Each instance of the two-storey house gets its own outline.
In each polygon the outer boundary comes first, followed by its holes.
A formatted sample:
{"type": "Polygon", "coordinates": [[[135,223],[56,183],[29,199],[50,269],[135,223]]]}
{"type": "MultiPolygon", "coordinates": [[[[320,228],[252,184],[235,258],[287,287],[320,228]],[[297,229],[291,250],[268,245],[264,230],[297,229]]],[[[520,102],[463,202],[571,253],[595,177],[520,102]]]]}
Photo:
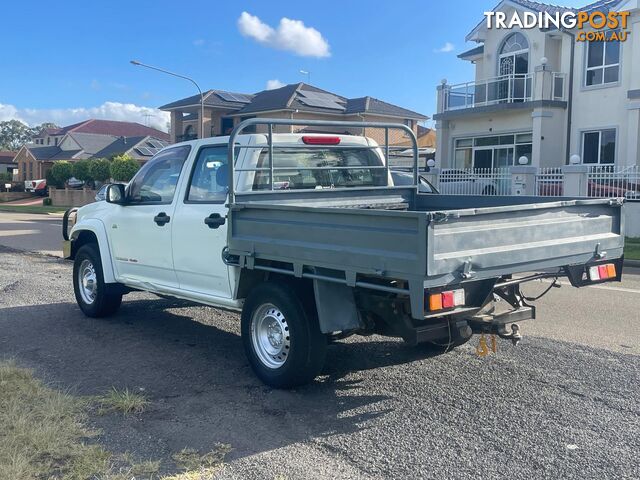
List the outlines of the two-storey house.
{"type": "MultiPolygon", "coordinates": [[[[579,155],[581,163],[611,165],[622,168],[640,163],[640,13],[638,0],[604,0],[576,9],[544,4],[526,0],[504,0],[494,8],[493,12],[504,12],[509,19],[514,11],[539,13],[590,12],[628,12],[626,41],[585,41],[585,30],[557,28],[494,28],[489,28],[484,17],[465,39],[478,43],[477,47],[458,55],[463,60],[475,64],[475,79],[467,83],[451,85],[445,80],[438,87],[438,103],[436,116],[437,144],[436,163],[443,168],[497,168],[520,164],[520,157],[526,157],[526,164],[541,167],[557,167],[567,164],[572,156],[579,155]]],[[[607,38],[611,38],[611,31],[605,31],[607,38]]]]}

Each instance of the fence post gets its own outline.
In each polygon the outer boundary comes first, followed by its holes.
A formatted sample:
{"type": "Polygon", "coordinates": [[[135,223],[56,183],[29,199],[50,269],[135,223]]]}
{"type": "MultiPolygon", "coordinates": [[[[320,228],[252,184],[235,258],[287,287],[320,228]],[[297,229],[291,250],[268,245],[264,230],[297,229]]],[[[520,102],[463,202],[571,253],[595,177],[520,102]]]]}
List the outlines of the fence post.
{"type": "Polygon", "coordinates": [[[511,182],[511,195],[523,195],[528,196],[537,195],[536,188],[536,180],[537,168],[533,166],[510,166],[511,182]]]}
{"type": "Polygon", "coordinates": [[[421,173],[421,177],[422,176],[437,189],[439,189],[439,181],[441,169],[434,167],[430,167],[429,171],[421,173]]]}
{"type": "Polygon", "coordinates": [[[585,165],[563,165],[562,170],[564,177],[563,195],[571,197],[583,197],[588,195],[588,180],[589,166],[585,165]]]}

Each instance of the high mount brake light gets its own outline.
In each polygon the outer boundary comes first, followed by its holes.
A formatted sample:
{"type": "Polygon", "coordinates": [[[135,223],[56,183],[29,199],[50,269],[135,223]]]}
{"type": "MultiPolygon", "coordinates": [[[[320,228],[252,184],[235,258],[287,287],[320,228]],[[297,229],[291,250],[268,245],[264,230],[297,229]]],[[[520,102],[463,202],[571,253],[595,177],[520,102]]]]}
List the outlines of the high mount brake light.
{"type": "Polygon", "coordinates": [[[589,267],[588,272],[589,280],[594,281],[606,280],[617,277],[616,269],[614,264],[610,263],[611,264],[605,264],[594,266],[589,267]]]}
{"type": "Polygon", "coordinates": [[[425,305],[430,311],[434,311],[446,309],[451,309],[460,306],[464,306],[465,302],[465,293],[464,289],[453,290],[429,294],[427,298],[425,298],[425,305]]]}
{"type": "Polygon", "coordinates": [[[337,136],[303,136],[302,139],[303,143],[310,145],[336,145],[340,144],[341,139],[337,136]]]}

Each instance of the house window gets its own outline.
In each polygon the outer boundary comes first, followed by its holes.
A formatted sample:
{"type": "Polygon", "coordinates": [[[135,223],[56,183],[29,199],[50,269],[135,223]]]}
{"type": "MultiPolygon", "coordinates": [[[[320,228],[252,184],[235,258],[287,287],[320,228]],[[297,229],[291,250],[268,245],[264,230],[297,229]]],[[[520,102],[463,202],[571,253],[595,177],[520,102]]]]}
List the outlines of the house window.
{"type": "Polygon", "coordinates": [[[453,168],[462,169],[488,169],[503,168],[519,164],[518,159],[523,156],[527,158],[527,164],[531,164],[532,142],[532,133],[521,133],[457,139],[454,148],[454,163],[453,168]]]}
{"type": "MultiPolygon", "coordinates": [[[[616,41],[605,41],[603,42],[593,41],[586,44],[587,51],[585,81],[585,86],[592,86],[618,82],[619,78],[620,60],[620,42],[616,41]]],[[[608,37],[615,31],[609,31],[604,34],[608,37]]]]}
{"type": "Polygon", "coordinates": [[[616,129],[607,129],[603,130],[582,132],[582,153],[583,163],[588,164],[611,164],[615,163],[616,138],[616,129]]]}

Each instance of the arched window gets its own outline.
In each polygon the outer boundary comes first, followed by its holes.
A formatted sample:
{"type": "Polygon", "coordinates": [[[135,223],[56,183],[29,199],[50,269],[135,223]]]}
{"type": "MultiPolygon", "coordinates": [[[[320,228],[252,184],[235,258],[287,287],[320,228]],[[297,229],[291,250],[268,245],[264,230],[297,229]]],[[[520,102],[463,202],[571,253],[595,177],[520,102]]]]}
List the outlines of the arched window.
{"type": "Polygon", "coordinates": [[[503,42],[499,52],[499,58],[498,75],[526,74],[529,70],[528,58],[529,54],[529,44],[526,38],[522,33],[516,32],[507,36],[503,42]]]}
{"type": "Polygon", "coordinates": [[[191,140],[197,138],[197,136],[194,128],[192,125],[188,125],[184,131],[184,132],[183,136],[185,140],[191,140]]]}
{"type": "MultiPolygon", "coordinates": [[[[507,35],[501,45],[498,54],[498,72],[499,80],[494,83],[495,87],[495,99],[499,102],[523,102],[531,99],[531,79],[529,75],[529,44],[526,37],[522,33],[517,32],[507,35]]],[[[490,96],[494,93],[490,91],[490,96]]]]}
{"type": "Polygon", "coordinates": [[[500,53],[502,54],[519,52],[524,50],[528,50],[529,46],[527,41],[523,34],[517,32],[510,35],[504,40],[500,53]]]}

